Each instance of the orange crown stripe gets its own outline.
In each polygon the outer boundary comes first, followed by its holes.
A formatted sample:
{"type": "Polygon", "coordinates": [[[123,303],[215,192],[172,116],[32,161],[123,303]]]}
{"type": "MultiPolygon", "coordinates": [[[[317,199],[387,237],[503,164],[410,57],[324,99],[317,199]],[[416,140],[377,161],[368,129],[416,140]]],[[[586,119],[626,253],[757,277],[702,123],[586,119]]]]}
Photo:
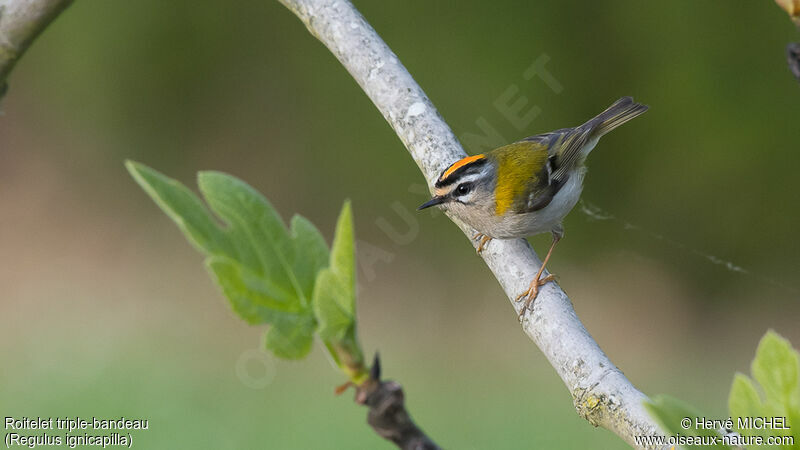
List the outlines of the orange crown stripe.
{"type": "Polygon", "coordinates": [[[440,178],[441,181],[447,178],[454,172],[460,168],[475,161],[486,158],[484,154],[479,154],[478,155],[470,156],[464,158],[454,163],[444,172],[440,178]]]}

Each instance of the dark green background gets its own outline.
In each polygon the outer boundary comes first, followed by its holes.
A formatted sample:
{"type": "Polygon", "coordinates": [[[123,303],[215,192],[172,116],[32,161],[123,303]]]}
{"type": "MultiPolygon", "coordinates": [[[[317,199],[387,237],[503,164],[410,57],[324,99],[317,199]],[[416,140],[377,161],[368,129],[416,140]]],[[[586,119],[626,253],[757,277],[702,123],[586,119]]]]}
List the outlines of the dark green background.
{"type": "MultiPolygon", "coordinates": [[[[134,158],[192,185],[197,170],[219,169],[243,178],[269,197],[285,217],[298,211],[317,223],[329,240],[343,198],[353,199],[360,258],[359,304],[362,339],[368,353],[380,348],[387,376],[404,383],[411,412],[439,443],[449,448],[625,448],[611,433],[594,429],[574,414],[570,396],[540,353],[520,331],[514,314],[492,276],[455,227],[440,214],[419,214],[412,210],[425,199],[422,177],[396,136],[344,69],[293,15],[276,2],[107,1],[74,3],[37,41],[13,73],[0,120],[0,348],[0,415],[127,415],[151,418],[151,430],[134,434],[134,446],[146,448],[389,448],[362,423],[365,411],[331,392],[341,380],[318,349],[304,362],[267,361],[274,379],[265,389],[249,389],[235,373],[244,351],[258,346],[260,331],[236,320],[204,272],[200,258],[123,170],[123,159],[134,158]]],[[[591,157],[584,198],[619,219],[596,221],[576,209],[565,221],[567,234],[551,264],[587,327],[616,364],[647,394],[670,393],[692,402],[714,417],[727,418],[726,397],[734,371],[747,371],[758,339],[771,326],[798,345],[800,245],[797,241],[800,89],[785,65],[784,46],[800,35],[773,1],[650,2],[374,1],[355,3],[428,94],[458,136],[479,133],[482,119],[507,141],[583,122],[625,94],[651,106],[650,112],[604,138],[591,157]],[[506,91],[515,89],[541,112],[525,129],[518,129],[493,105],[506,91]],[[522,73],[541,56],[564,90],[557,94],[538,78],[526,80],[522,73]],[[745,268],[746,275],[709,260],[709,255],[745,268]]],[[[550,239],[541,235],[531,240],[541,253],[550,239]]],[[[257,376],[265,367],[253,363],[247,369],[257,376]]]]}

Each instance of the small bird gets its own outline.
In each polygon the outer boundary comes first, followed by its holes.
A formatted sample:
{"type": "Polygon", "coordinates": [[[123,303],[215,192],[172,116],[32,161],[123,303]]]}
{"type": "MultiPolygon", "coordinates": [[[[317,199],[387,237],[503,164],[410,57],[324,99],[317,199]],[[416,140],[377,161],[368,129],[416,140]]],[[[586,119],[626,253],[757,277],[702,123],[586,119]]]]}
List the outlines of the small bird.
{"type": "Polygon", "coordinates": [[[586,171],[585,159],[603,135],[647,111],[648,106],[637,103],[630,97],[623,97],[597,116],[582,125],[528,137],[520,141],[480,154],[466,157],[452,164],[442,172],[435,184],[434,197],[420,206],[419,210],[439,205],[477,231],[473,239],[480,240],[477,252],[481,253],[491,239],[506,239],[523,238],[546,232],[552,232],[553,241],[540,268],[527,290],[518,296],[516,301],[527,299],[520,313],[520,319],[538,295],[539,287],[555,279],[552,274],[541,278],[555,246],[564,235],[562,221],[579,200],[586,171]]]}

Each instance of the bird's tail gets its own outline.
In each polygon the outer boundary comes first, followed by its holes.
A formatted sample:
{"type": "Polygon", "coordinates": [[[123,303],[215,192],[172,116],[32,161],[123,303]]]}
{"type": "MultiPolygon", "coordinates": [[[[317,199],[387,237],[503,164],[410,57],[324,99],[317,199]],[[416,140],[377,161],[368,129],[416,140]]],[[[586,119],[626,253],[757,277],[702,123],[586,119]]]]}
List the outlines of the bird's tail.
{"type": "Polygon", "coordinates": [[[560,144],[562,148],[557,152],[558,156],[557,165],[559,166],[551,176],[556,180],[565,179],[569,172],[577,162],[588,155],[601,137],[619,126],[640,115],[647,111],[648,106],[637,103],[630,97],[623,97],[592,119],[580,126],[572,129],[561,130],[563,135],[560,144]]]}
{"type": "Polygon", "coordinates": [[[647,111],[649,107],[645,105],[634,102],[632,97],[622,97],[604,111],[592,119],[587,124],[591,125],[592,135],[599,138],[623,124],[640,115],[647,111]]]}

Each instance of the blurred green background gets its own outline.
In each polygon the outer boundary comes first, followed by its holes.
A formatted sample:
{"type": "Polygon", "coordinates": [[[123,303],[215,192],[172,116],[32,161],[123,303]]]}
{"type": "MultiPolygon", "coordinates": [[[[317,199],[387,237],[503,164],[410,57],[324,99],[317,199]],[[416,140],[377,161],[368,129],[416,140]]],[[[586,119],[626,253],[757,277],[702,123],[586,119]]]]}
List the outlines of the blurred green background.
{"type": "MultiPolygon", "coordinates": [[[[108,1],[74,3],[36,42],[12,74],[0,122],[0,415],[141,417],[150,419],[150,430],[133,434],[138,448],[391,448],[364,424],[365,409],[332,392],[342,380],[319,349],[303,362],[278,361],[256,352],[262,331],[235,318],[205,272],[200,257],[124,171],[124,158],[139,160],[193,187],[197,170],[218,169],[241,177],[269,197],[285,217],[298,211],[317,224],[329,240],[344,197],[353,199],[360,260],[358,302],[362,340],[368,353],[381,350],[385,375],[403,383],[412,416],[446,448],[627,448],[615,435],[592,427],[574,413],[571,397],[539,351],[522,332],[502,291],[464,237],[443,215],[416,213],[413,208],[426,199],[421,175],[396,136],[344,69],[292,14],[276,2],[108,1]]],[[[489,124],[504,141],[581,123],[625,94],[651,106],[649,113],[606,137],[592,155],[583,198],[619,219],[594,220],[577,209],[565,220],[567,235],[551,263],[584,323],[613,361],[647,394],[668,393],[686,399],[717,419],[727,417],[727,395],[734,371],[748,372],[758,339],[770,326],[800,346],[798,203],[800,87],[787,71],[784,45],[800,37],[784,13],[770,1],[583,2],[579,8],[568,2],[388,0],[355,3],[409,69],[459,137],[481,133],[480,124],[489,124]],[[494,104],[509,93],[542,110],[527,126],[518,129],[494,104]],[[540,57],[563,89],[557,93],[539,78],[525,79],[524,71],[540,57]],[[747,273],[728,270],[715,257],[742,267],[747,273]]],[[[550,236],[538,236],[531,241],[543,253],[550,236]]],[[[487,149],[467,144],[471,153],[487,149]]]]}

